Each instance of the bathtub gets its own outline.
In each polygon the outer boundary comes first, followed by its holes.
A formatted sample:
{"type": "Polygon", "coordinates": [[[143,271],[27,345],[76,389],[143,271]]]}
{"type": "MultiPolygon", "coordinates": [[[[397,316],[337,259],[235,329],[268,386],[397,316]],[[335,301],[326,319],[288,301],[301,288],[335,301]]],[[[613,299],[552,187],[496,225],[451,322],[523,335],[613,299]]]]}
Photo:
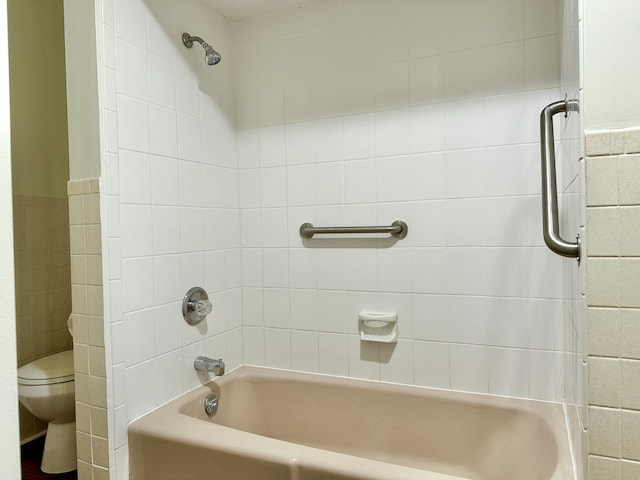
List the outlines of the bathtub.
{"type": "Polygon", "coordinates": [[[360,479],[383,480],[405,479],[436,480],[472,479],[493,480],[574,480],[562,405],[552,403],[446,391],[254,367],[240,367],[232,372],[192,391],[136,420],[128,429],[131,480],[351,480],[360,479]],[[217,413],[210,417],[204,410],[204,398],[212,392],[220,398],[217,413]]]}

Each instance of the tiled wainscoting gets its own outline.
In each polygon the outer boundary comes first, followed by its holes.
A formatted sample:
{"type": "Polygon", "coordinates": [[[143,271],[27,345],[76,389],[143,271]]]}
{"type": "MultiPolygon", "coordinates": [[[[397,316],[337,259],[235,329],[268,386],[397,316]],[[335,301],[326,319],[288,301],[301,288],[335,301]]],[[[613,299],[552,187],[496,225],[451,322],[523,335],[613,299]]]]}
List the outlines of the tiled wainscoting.
{"type": "Polygon", "coordinates": [[[70,236],[72,299],[74,334],[73,338],[76,392],[76,417],[78,464],[78,480],[109,480],[108,424],[104,337],[101,238],[99,192],[98,178],[68,182],[70,236]]]}
{"type": "MultiPolygon", "coordinates": [[[[40,357],[71,348],[71,339],[66,326],[67,319],[71,310],[71,299],[69,273],[69,244],[67,202],[67,198],[57,198],[13,195],[15,264],[16,306],[17,314],[16,323],[18,340],[17,345],[18,367],[40,357]]],[[[46,430],[46,423],[36,418],[20,404],[20,418],[21,440],[25,441],[46,430]]]]}
{"type": "Polygon", "coordinates": [[[590,479],[595,480],[640,479],[640,128],[586,133],[587,173],[588,275],[587,295],[588,307],[588,330],[590,429],[590,479]]]}

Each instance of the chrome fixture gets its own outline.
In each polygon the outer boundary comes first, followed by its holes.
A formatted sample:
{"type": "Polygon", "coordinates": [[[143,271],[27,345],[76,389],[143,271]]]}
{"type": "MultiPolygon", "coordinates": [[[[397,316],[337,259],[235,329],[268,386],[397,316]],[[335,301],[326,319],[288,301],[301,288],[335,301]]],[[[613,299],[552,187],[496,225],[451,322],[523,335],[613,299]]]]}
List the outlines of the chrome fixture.
{"type": "Polygon", "coordinates": [[[206,357],[202,356],[198,356],[194,362],[194,367],[196,371],[201,372],[209,372],[213,373],[217,376],[222,376],[225,372],[225,365],[223,359],[213,359],[206,357]]]}
{"type": "Polygon", "coordinates": [[[219,405],[219,401],[217,396],[213,394],[210,394],[205,397],[204,402],[204,410],[207,415],[214,415],[217,411],[219,405]]]}
{"type": "Polygon", "coordinates": [[[299,232],[301,237],[309,239],[318,234],[356,234],[379,233],[387,233],[399,239],[405,238],[408,232],[408,225],[403,221],[399,220],[394,222],[393,222],[391,226],[360,226],[338,227],[315,227],[310,223],[305,223],[300,226],[299,232]]]}
{"type": "Polygon", "coordinates": [[[182,306],[182,313],[185,320],[189,325],[196,325],[202,322],[212,310],[212,306],[207,293],[202,287],[193,287],[184,295],[182,306]]]}
{"type": "Polygon", "coordinates": [[[567,114],[572,111],[579,112],[579,104],[577,100],[565,100],[552,103],[545,107],[540,114],[541,153],[543,228],[543,235],[546,245],[556,254],[567,257],[576,258],[580,263],[581,253],[581,247],[579,234],[576,238],[576,242],[569,242],[560,237],[559,229],[555,154],[554,143],[553,116],[559,113],[567,114]]]}
{"type": "Polygon", "coordinates": [[[220,54],[215,50],[206,42],[201,38],[197,36],[192,36],[188,33],[184,32],[182,36],[182,40],[184,44],[187,48],[191,48],[193,46],[193,42],[195,41],[201,44],[205,51],[205,62],[209,65],[215,65],[219,63],[222,58],[220,54]]]}

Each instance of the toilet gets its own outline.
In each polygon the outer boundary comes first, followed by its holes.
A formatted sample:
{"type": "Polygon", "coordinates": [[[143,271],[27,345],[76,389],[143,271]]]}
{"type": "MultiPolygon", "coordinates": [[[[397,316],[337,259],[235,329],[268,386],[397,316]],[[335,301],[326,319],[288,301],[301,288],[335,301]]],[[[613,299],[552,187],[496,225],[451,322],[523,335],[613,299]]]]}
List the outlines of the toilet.
{"type": "Polygon", "coordinates": [[[43,456],[41,466],[43,472],[53,474],[68,472],[77,469],[76,449],[75,400],[73,350],[69,350],[40,358],[18,369],[18,388],[19,400],[23,406],[37,417],[48,422],[43,456]]]}

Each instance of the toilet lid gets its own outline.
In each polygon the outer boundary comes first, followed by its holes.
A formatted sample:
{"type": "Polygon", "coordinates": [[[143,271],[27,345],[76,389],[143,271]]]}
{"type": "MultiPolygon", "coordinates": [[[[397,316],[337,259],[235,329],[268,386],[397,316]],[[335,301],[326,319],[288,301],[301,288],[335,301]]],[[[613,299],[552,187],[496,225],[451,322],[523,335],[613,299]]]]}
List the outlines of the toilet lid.
{"type": "Polygon", "coordinates": [[[75,380],[74,379],[73,349],[66,351],[43,357],[23,366],[18,369],[18,383],[25,385],[37,385],[61,383],[75,380]]]}

